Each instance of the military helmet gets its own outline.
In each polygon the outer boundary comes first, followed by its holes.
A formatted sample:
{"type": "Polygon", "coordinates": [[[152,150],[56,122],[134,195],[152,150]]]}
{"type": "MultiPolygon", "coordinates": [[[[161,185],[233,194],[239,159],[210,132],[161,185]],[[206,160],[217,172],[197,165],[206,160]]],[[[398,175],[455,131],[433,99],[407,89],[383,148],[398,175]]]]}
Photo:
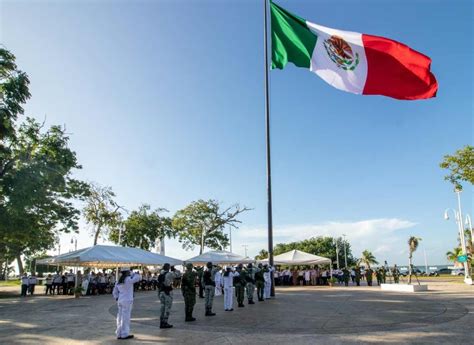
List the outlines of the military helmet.
{"type": "Polygon", "coordinates": [[[186,267],[188,270],[192,270],[193,268],[193,264],[192,263],[188,263],[187,262],[186,267]]]}

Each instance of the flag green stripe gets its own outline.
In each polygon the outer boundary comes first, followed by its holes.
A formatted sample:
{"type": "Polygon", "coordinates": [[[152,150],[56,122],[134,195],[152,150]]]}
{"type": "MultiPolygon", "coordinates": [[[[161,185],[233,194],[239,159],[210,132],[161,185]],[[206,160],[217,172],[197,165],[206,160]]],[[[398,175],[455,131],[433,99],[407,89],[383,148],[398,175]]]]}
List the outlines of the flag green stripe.
{"type": "Polygon", "coordinates": [[[270,2],[271,8],[272,53],[272,68],[283,69],[288,62],[291,62],[297,66],[309,68],[311,63],[311,57],[318,37],[308,29],[305,20],[289,12],[272,2],[270,2]]]}

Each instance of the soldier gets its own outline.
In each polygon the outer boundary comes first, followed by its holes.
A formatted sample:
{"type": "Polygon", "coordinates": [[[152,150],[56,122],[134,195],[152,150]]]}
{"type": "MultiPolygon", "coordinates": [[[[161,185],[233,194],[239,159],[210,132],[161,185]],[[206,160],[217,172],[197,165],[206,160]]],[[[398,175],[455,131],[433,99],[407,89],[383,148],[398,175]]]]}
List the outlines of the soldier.
{"type": "Polygon", "coordinates": [[[243,265],[239,264],[236,269],[236,271],[233,279],[234,283],[236,298],[238,303],[238,307],[244,307],[243,301],[244,301],[245,288],[246,284],[246,274],[244,270],[243,269],[243,265]]]}
{"type": "Polygon", "coordinates": [[[21,296],[26,298],[28,289],[29,282],[29,278],[26,272],[25,272],[21,278],[21,296]]]}
{"type": "Polygon", "coordinates": [[[113,296],[117,302],[118,307],[117,318],[117,326],[116,333],[117,339],[129,339],[135,337],[130,334],[130,319],[133,302],[133,285],[141,279],[140,274],[130,274],[130,269],[124,266],[121,270],[122,274],[113,290],[113,296]]]}
{"type": "Polygon", "coordinates": [[[255,273],[255,285],[256,285],[258,301],[264,301],[264,291],[265,283],[264,276],[264,272],[262,264],[260,263],[256,272],[255,273]]]}
{"type": "Polygon", "coordinates": [[[185,322],[191,322],[196,320],[192,315],[194,306],[196,303],[196,280],[197,274],[193,271],[193,267],[192,263],[186,263],[186,270],[181,279],[181,289],[183,294],[185,305],[185,315],[186,313],[185,322]]]}
{"type": "Polygon", "coordinates": [[[203,271],[204,271],[203,267],[196,267],[196,269],[198,277],[199,296],[199,298],[204,298],[204,287],[202,281],[203,275],[203,271]]]}
{"type": "Polygon", "coordinates": [[[361,275],[360,266],[359,268],[358,266],[354,268],[355,276],[355,281],[357,286],[360,286],[361,275]]]}
{"type": "Polygon", "coordinates": [[[376,270],[376,275],[377,285],[379,285],[380,286],[382,282],[382,275],[381,268],[380,268],[376,270]]]}
{"type": "Polygon", "coordinates": [[[385,285],[386,281],[386,272],[387,274],[385,267],[382,267],[381,269],[382,283],[384,283],[385,285]]]}
{"type": "Polygon", "coordinates": [[[373,273],[372,269],[369,267],[366,271],[366,276],[367,284],[368,286],[372,286],[372,282],[373,276],[372,278],[373,273]]]}
{"type": "Polygon", "coordinates": [[[159,293],[158,293],[161,304],[160,324],[160,328],[169,328],[174,327],[168,323],[169,314],[172,306],[173,298],[172,292],[173,288],[172,286],[174,279],[174,274],[170,270],[170,263],[165,263],[161,272],[158,278],[159,293]]]}
{"type": "Polygon", "coordinates": [[[392,270],[393,277],[394,279],[394,283],[397,284],[399,283],[399,279],[400,273],[398,269],[396,264],[395,264],[392,270]]]}
{"type": "Polygon", "coordinates": [[[246,277],[246,282],[247,280],[246,288],[248,303],[249,304],[255,304],[254,300],[253,302],[253,298],[255,287],[255,275],[256,269],[254,268],[252,263],[247,264],[246,277]]]}
{"type": "Polygon", "coordinates": [[[342,270],[343,274],[343,278],[345,286],[348,286],[349,281],[350,277],[350,273],[348,269],[346,268],[348,267],[344,267],[342,270]]]}
{"type": "Polygon", "coordinates": [[[206,308],[205,316],[215,316],[216,314],[212,312],[213,301],[215,293],[215,286],[216,288],[215,279],[215,275],[217,271],[216,267],[212,265],[212,262],[208,262],[206,265],[207,269],[203,273],[202,282],[204,286],[205,298],[205,310],[206,308]]]}

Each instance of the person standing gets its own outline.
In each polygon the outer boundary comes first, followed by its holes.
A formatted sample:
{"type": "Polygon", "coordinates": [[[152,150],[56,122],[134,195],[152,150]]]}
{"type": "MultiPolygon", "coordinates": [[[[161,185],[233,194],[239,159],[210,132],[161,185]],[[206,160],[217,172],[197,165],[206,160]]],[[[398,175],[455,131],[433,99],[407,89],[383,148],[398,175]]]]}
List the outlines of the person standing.
{"type": "Polygon", "coordinates": [[[67,290],[69,295],[74,289],[75,283],[75,273],[74,275],[72,268],[69,273],[66,274],[67,286],[67,290]]]}
{"type": "Polygon", "coordinates": [[[386,282],[386,277],[387,271],[384,266],[383,268],[382,266],[381,271],[382,279],[382,283],[385,284],[386,282]]]}
{"type": "Polygon", "coordinates": [[[184,300],[185,306],[185,322],[191,322],[197,320],[192,316],[194,307],[196,303],[196,280],[197,274],[193,270],[193,263],[186,263],[186,269],[185,273],[181,276],[181,288],[184,300]]]}
{"type": "Polygon", "coordinates": [[[172,328],[173,326],[168,323],[169,314],[172,306],[173,298],[172,292],[173,288],[173,284],[175,276],[170,270],[170,264],[166,262],[163,266],[163,269],[158,278],[159,292],[159,297],[161,304],[160,324],[160,328],[172,328]]]}
{"type": "Polygon", "coordinates": [[[369,267],[366,271],[366,278],[367,284],[368,286],[372,286],[373,274],[373,272],[371,268],[369,267]]]}
{"type": "Polygon", "coordinates": [[[202,280],[204,271],[204,267],[200,266],[198,267],[196,267],[196,269],[198,277],[199,296],[199,298],[204,298],[204,288],[202,280]]]}
{"type": "Polygon", "coordinates": [[[222,286],[224,290],[224,305],[225,311],[233,311],[233,282],[234,274],[232,271],[232,267],[228,266],[227,266],[222,278],[222,286]]]}
{"type": "Polygon", "coordinates": [[[22,297],[26,297],[27,295],[29,282],[29,278],[26,272],[25,272],[21,278],[21,295],[22,297]]]}
{"type": "Polygon", "coordinates": [[[348,267],[344,267],[342,271],[343,273],[343,278],[345,286],[348,286],[350,277],[350,273],[348,269],[346,268],[348,267]]]}
{"type": "Polygon", "coordinates": [[[121,270],[121,276],[118,281],[113,290],[113,296],[117,302],[118,309],[117,316],[117,324],[116,333],[117,339],[129,339],[135,337],[130,332],[130,319],[134,296],[133,295],[133,287],[136,282],[140,281],[141,278],[139,274],[131,274],[130,268],[124,266],[121,270]]]}
{"type": "Polygon", "coordinates": [[[243,265],[239,264],[236,269],[233,280],[234,282],[236,298],[238,303],[238,307],[244,307],[244,303],[246,280],[246,274],[244,270],[243,269],[243,265]]]}
{"type": "Polygon", "coordinates": [[[260,263],[255,274],[255,282],[257,291],[257,295],[258,301],[264,301],[264,289],[265,285],[264,274],[264,270],[262,264],[260,263]]]}
{"type": "Polygon", "coordinates": [[[399,283],[400,270],[399,272],[397,265],[395,264],[392,270],[393,277],[394,279],[394,283],[397,284],[399,283]]]}
{"type": "Polygon", "coordinates": [[[254,293],[255,287],[255,273],[256,271],[252,263],[247,264],[246,277],[247,282],[246,286],[246,290],[247,294],[248,304],[256,304],[253,300],[254,293]]]}
{"type": "Polygon", "coordinates": [[[52,287],[52,282],[53,280],[51,274],[48,274],[45,280],[45,295],[52,294],[53,294],[52,287]]]}
{"type": "Polygon", "coordinates": [[[357,286],[360,286],[361,274],[360,267],[358,266],[353,269],[355,276],[355,282],[357,286]]]}
{"type": "Polygon", "coordinates": [[[266,265],[264,267],[264,275],[263,273],[264,281],[264,298],[266,299],[270,299],[271,295],[272,280],[271,277],[272,272],[274,269],[273,267],[266,265]]]}
{"type": "Polygon", "coordinates": [[[205,301],[205,310],[206,308],[205,316],[215,316],[216,314],[212,312],[213,302],[215,291],[216,284],[215,281],[215,277],[217,270],[217,268],[213,266],[212,262],[208,262],[206,265],[206,269],[203,273],[202,283],[204,287],[205,301]]]}
{"type": "Polygon", "coordinates": [[[382,275],[381,268],[380,268],[376,270],[376,275],[377,285],[379,285],[380,286],[382,282],[382,275]]]}
{"type": "Polygon", "coordinates": [[[35,287],[37,283],[37,278],[34,271],[28,278],[28,289],[31,296],[33,296],[34,295],[35,287]]]}

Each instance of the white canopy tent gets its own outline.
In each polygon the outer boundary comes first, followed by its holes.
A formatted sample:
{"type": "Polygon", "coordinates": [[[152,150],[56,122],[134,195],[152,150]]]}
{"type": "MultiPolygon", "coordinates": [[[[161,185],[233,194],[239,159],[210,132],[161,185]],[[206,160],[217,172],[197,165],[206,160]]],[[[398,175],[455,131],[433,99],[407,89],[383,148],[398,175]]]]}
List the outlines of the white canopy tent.
{"type": "Polygon", "coordinates": [[[242,263],[250,263],[256,261],[250,258],[246,258],[240,255],[226,251],[210,251],[186,260],[184,261],[187,263],[192,263],[196,265],[204,265],[208,262],[212,262],[214,264],[219,264],[223,265],[228,264],[230,265],[242,263]]]}
{"type": "Polygon", "coordinates": [[[182,261],[177,259],[143,250],[138,248],[116,246],[97,245],[49,258],[39,260],[35,263],[40,264],[71,266],[94,267],[107,268],[113,268],[119,266],[145,266],[162,265],[165,263],[172,265],[181,265],[182,261]]]}
{"type": "MultiPolygon", "coordinates": [[[[315,255],[301,251],[297,250],[291,250],[291,251],[278,255],[274,257],[274,265],[315,265],[330,264],[331,260],[327,258],[315,255]]],[[[266,263],[268,262],[268,258],[263,260],[259,260],[259,262],[266,263]]]]}

